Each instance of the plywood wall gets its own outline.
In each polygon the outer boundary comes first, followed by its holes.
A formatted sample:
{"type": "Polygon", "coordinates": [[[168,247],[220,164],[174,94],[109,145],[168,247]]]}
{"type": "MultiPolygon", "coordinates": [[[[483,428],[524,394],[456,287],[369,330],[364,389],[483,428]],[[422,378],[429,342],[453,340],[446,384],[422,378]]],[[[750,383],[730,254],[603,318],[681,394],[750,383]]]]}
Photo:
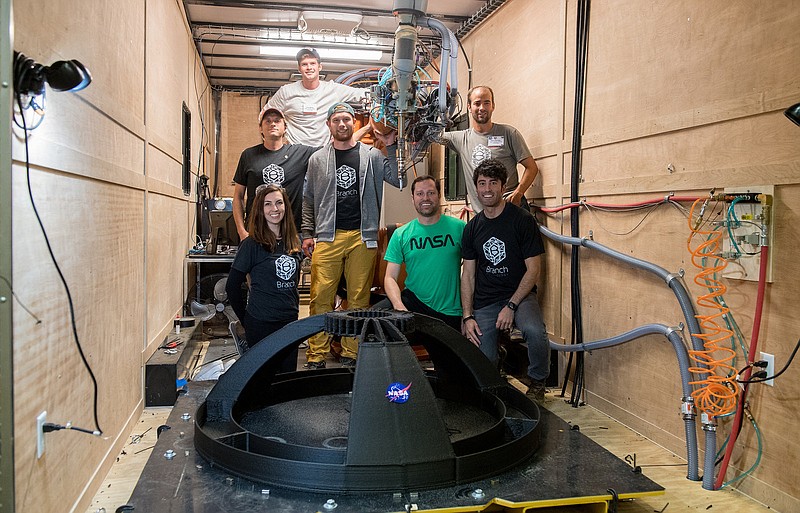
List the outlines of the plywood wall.
{"type": "Polygon", "coordinates": [[[262,143],[258,125],[258,116],[262,106],[268,98],[231,92],[223,92],[222,97],[220,156],[220,166],[218,172],[218,181],[217,195],[221,197],[232,197],[234,188],[233,179],[241,152],[246,148],[262,143]]]}
{"type": "MultiPolygon", "coordinates": [[[[580,196],[593,202],[628,203],[669,194],[701,195],[713,188],[765,184],[775,185],[775,282],[768,287],[759,347],[785,363],[800,334],[792,306],[797,283],[796,241],[800,187],[800,130],[782,115],[782,110],[800,100],[800,33],[800,13],[794,0],[773,0],[757,4],[722,0],[653,2],[618,0],[591,3],[590,33],[580,196]]],[[[537,2],[510,0],[462,42],[472,63],[472,85],[487,84],[496,91],[495,120],[519,127],[536,158],[541,173],[528,195],[539,205],[556,205],[569,200],[574,86],[576,2],[537,2]]],[[[679,410],[681,391],[674,353],[665,340],[652,337],[587,355],[587,401],[681,454],[684,440],[679,410]]],[[[604,338],[652,321],[676,326],[683,318],[665,283],[582,249],[583,322],[586,340],[604,338]]],[[[766,440],[762,464],[755,473],[735,486],[780,511],[800,511],[800,486],[789,469],[800,459],[800,444],[785,421],[796,418],[800,402],[800,381],[788,376],[772,387],[751,387],[751,406],[766,440]]],[[[618,214],[582,211],[581,234],[629,255],[648,260],[674,272],[685,269],[688,282],[694,271],[686,247],[688,232],[685,214],[673,207],[660,207],[643,220],[645,212],[618,214]]],[[[553,339],[570,339],[569,252],[551,243],[548,247],[545,282],[540,298],[553,339]]],[[[727,279],[727,300],[749,340],[756,290],[755,283],[727,279]]],[[[745,427],[728,478],[749,467],[756,457],[754,431],[745,427]]],[[[569,215],[544,218],[549,228],[569,235],[569,215]]],[[[460,89],[467,91],[466,65],[459,60],[460,89]]],[[[719,441],[723,442],[731,422],[721,421],[719,441]]],[[[690,282],[690,293],[700,292],[690,282]]]]}
{"type": "Polygon", "coordinates": [[[181,110],[184,102],[192,113],[192,172],[203,174],[213,147],[213,118],[205,75],[195,53],[180,0],[141,0],[126,2],[83,0],[69,2],[37,1],[15,2],[15,48],[41,63],[76,57],[92,72],[93,83],[79,93],[48,93],[46,116],[41,126],[30,134],[31,190],[55,256],[68,284],[75,309],[76,328],[84,352],[99,385],[98,412],[103,438],[68,432],[47,434],[45,455],[37,460],[35,417],[47,410],[47,421],[93,428],[93,387],[73,341],[68,302],[28,199],[23,138],[17,129],[13,149],[13,281],[15,292],[41,323],[15,304],[14,317],[14,369],[16,509],[20,511],[84,511],[139,415],[143,404],[142,362],[163,339],[182,303],[182,260],[192,240],[193,195],[184,196],[181,178],[181,110]]]}

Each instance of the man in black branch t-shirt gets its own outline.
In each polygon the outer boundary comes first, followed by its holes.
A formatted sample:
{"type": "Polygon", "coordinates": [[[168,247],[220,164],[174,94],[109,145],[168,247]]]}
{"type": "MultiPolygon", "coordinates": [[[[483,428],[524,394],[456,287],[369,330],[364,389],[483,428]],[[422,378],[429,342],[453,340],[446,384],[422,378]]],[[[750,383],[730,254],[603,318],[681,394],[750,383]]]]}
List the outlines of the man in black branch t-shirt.
{"type": "Polygon", "coordinates": [[[466,225],[462,240],[462,255],[464,259],[461,283],[463,315],[463,333],[472,342],[496,365],[498,359],[497,346],[498,330],[509,330],[514,326],[520,329],[527,344],[529,361],[528,374],[532,382],[527,395],[539,403],[544,402],[545,382],[549,372],[549,341],[536,296],[536,284],[540,276],[544,247],[535,219],[530,213],[503,199],[502,195],[506,180],[506,170],[502,163],[494,159],[487,159],[474,170],[473,178],[483,210],[466,225]]]}
{"type": "Polygon", "coordinates": [[[256,188],[263,184],[277,184],[285,189],[290,201],[295,224],[299,234],[302,215],[302,194],[309,158],[319,148],[298,144],[289,144],[285,143],[286,122],[281,111],[274,108],[266,108],[259,115],[259,129],[263,143],[246,149],[242,153],[233,179],[235,183],[233,202],[233,215],[241,241],[248,236],[245,219],[249,215],[256,188]],[[245,206],[245,192],[247,198],[245,206]]]}

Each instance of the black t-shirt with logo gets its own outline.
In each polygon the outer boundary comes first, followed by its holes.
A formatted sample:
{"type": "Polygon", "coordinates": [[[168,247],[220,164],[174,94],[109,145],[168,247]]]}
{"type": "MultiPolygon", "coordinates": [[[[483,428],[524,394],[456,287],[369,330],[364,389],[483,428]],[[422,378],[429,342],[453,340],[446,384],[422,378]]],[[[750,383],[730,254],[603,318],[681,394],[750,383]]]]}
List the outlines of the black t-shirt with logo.
{"type": "Polygon", "coordinates": [[[275,151],[267,149],[263,143],[243,150],[233,179],[235,183],[246,186],[245,220],[249,214],[255,195],[255,189],[261,184],[277,184],[285,189],[289,199],[294,220],[299,232],[302,214],[302,196],[304,183],[309,157],[319,148],[298,144],[288,144],[275,151]]]}
{"type": "Polygon", "coordinates": [[[285,253],[283,242],[279,240],[275,251],[271,253],[249,236],[240,245],[231,268],[250,275],[250,290],[246,309],[247,315],[263,321],[297,320],[299,305],[298,285],[301,257],[299,253],[291,255],[285,253]]]}
{"type": "Polygon", "coordinates": [[[337,196],[335,229],[344,230],[361,230],[360,181],[359,176],[360,156],[358,143],[352,148],[345,150],[335,150],[336,168],[336,192],[337,196]]]}
{"type": "Polygon", "coordinates": [[[533,215],[517,206],[507,202],[503,212],[495,218],[489,220],[482,211],[466,225],[462,240],[462,255],[465,260],[476,260],[475,291],[473,301],[473,309],[479,309],[496,302],[509,300],[516,290],[526,271],[524,260],[544,253],[544,248],[537,224],[533,215]]]}

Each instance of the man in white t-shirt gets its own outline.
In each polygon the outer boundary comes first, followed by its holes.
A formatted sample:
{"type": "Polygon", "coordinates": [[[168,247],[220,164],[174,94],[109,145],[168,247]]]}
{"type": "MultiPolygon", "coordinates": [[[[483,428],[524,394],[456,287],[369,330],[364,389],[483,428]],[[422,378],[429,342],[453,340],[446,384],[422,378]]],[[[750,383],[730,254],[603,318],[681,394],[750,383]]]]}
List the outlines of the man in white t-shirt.
{"type": "Polygon", "coordinates": [[[367,88],[356,88],[330,81],[320,80],[319,76],[322,66],[318,52],[314,49],[304,48],[297,53],[298,69],[301,75],[301,81],[290,83],[283,86],[270,98],[265,108],[276,108],[284,114],[287,126],[286,136],[290,143],[319,147],[328,143],[332,137],[326,123],[328,109],[333,105],[340,102],[361,102],[365,97],[367,88]]]}

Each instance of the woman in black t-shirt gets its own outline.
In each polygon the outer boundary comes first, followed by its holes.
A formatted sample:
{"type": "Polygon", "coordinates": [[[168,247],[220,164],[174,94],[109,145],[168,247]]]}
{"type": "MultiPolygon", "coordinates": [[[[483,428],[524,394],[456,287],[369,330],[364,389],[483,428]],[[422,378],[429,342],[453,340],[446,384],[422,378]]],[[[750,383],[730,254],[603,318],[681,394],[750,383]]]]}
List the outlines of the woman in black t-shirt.
{"type": "MultiPolygon", "coordinates": [[[[244,327],[248,343],[251,347],[287,324],[298,319],[299,305],[298,285],[301,257],[299,240],[288,196],[280,186],[273,184],[258,186],[248,220],[248,237],[241,242],[228,277],[226,289],[231,305],[244,327]],[[250,279],[248,299],[246,306],[242,297],[242,286],[249,273],[250,279]]],[[[296,370],[297,352],[296,347],[285,359],[278,372],[290,372],[296,370]]]]}

